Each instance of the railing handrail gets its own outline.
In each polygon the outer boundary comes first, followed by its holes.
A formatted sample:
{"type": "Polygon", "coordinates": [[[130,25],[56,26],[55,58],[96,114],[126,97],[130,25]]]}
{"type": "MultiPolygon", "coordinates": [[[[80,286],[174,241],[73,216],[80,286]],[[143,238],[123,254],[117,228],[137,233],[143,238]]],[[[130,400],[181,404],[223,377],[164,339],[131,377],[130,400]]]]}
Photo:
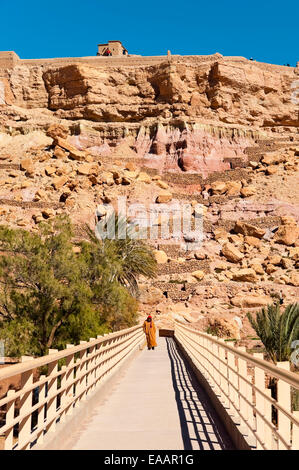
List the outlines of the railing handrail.
{"type": "Polygon", "coordinates": [[[259,367],[273,376],[279,379],[283,380],[292,386],[298,389],[299,387],[299,375],[294,372],[289,371],[282,369],[278,366],[267,361],[263,359],[257,358],[246,352],[240,350],[225,343],[224,340],[218,339],[208,334],[196,329],[188,327],[181,322],[177,320],[175,322],[185,329],[201,336],[207,338],[212,342],[219,345],[228,351],[254,365],[259,367]]]}
{"type": "Polygon", "coordinates": [[[226,414],[226,410],[235,424],[235,417],[240,425],[239,432],[244,440],[243,445],[258,449],[299,449],[299,411],[292,410],[292,389],[299,391],[299,374],[290,371],[290,362],[282,361],[277,364],[272,364],[262,358],[262,354],[249,355],[243,347],[229,346],[224,340],[186,325],[179,321],[175,321],[175,337],[196,369],[201,373],[204,389],[208,383],[208,393],[214,393],[218,400],[224,407],[221,413],[226,414]],[[276,377],[274,394],[269,388],[267,377],[276,377]],[[276,411],[275,420],[272,410],[276,411]]]}
{"type": "Polygon", "coordinates": [[[54,432],[57,426],[73,413],[75,409],[91,396],[93,392],[107,380],[111,374],[116,373],[129,355],[141,347],[145,340],[141,324],[138,325],[81,342],[76,346],[69,344],[61,352],[55,349],[49,350],[49,354],[39,358],[23,357],[24,362],[6,367],[0,372],[0,382],[5,378],[20,376],[20,386],[14,385],[17,389],[8,390],[6,396],[0,400],[0,406],[5,406],[5,424],[0,427],[0,435],[4,434],[4,449],[28,449],[32,446],[41,444],[46,434],[54,432]],[[48,363],[48,369],[46,375],[41,375],[34,382],[34,374],[37,369],[48,363]],[[66,360],[64,365],[58,363],[61,358],[66,360]],[[17,423],[17,443],[15,434],[17,423]],[[15,410],[19,410],[17,417],[15,410]]]}
{"type": "Polygon", "coordinates": [[[56,353],[49,354],[41,357],[31,359],[27,361],[5,367],[2,369],[0,369],[0,381],[17,375],[30,370],[35,369],[53,362],[67,357],[86,349],[93,347],[110,339],[114,337],[118,337],[138,329],[142,328],[142,325],[137,325],[130,328],[120,330],[116,332],[110,333],[105,336],[96,339],[91,341],[87,341],[79,345],[70,347],[62,350],[56,353]]]}

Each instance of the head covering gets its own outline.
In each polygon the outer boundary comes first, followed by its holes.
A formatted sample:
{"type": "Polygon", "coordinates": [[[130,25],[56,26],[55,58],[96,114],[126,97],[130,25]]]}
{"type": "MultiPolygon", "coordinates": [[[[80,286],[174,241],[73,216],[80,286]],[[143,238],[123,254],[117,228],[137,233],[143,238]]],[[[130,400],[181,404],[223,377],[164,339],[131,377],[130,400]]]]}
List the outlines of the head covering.
{"type": "Polygon", "coordinates": [[[148,321],[150,321],[150,326],[152,329],[152,319],[151,315],[148,315],[147,320],[148,321]]]}

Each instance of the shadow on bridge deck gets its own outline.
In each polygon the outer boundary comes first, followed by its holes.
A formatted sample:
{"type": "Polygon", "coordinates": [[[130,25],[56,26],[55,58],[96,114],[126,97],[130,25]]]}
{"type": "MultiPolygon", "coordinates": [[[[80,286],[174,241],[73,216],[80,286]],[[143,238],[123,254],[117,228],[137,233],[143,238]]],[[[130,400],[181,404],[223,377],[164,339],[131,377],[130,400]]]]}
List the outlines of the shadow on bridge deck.
{"type": "Polygon", "coordinates": [[[109,392],[101,403],[92,410],[92,414],[83,421],[75,432],[65,440],[64,449],[145,450],[207,450],[234,449],[233,445],[228,435],[212,407],[206,394],[200,387],[189,366],[178,350],[176,344],[172,338],[158,338],[158,346],[154,351],[145,349],[134,358],[112,384],[109,392]]]}
{"type": "Polygon", "coordinates": [[[199,385],[187,362],[179,352],[174,341],[170,338],[166,338],[167,347],[170,360],[173,386],[175,393],[176,402],[181,424],[181,432],[184,445],[183,449],[204,450],[223,450],[234,449],[233,445],[222,424],[212,407],[205,391],[199,385]]]}

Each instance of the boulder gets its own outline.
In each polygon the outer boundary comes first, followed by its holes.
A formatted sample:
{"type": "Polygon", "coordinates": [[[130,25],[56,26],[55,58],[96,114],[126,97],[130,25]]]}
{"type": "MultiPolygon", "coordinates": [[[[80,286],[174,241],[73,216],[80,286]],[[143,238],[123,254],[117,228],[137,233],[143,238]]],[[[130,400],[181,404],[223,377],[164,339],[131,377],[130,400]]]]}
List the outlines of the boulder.
{"type": "Polygon", "coordinates": [[[47,196],[47,195],[46,191],[42,189],[38,189],[35,194],[35,200],[42,200],[40,199],[45,200],[47,196]]]}
{"type": "Polygon", "coordinates": [[[144,172],[140,172],[137,178],[137,181],[147,183],[147,184],[151,183],[151,178],[148,174],[144,172]]]}
{"type": "Polygon", "coordinates": [[[278,167],[274,165],[270,165],[272,166],[268,166],[266,170],[266,174],[268,175],[272,175],[276,173],[277,173],[278,169],[278,167]]]}
{"type": "Polygon", "coordinates": [[[59,124],[53,124],[49,126],[46,132],[46,135],[54,140],[55,143],[59,138],[64,139],[66,139],[69,133],[69,129],[63,125],[59,124]]]}
{"type": "Polygon", "coordinates": [[[53,166],[49,166],[45,167],[45,172],[47,176],[50,176],[55,173],[57,168],[53,166]]]}
{"type": "Polygon", "coordinates": [[[32,160],[28,158],[29,159],[25,159],[20,162],[20,166],[21,170],[26,172],[26,175],[32,175],[34,172],[34,166],[32,160]]]}
{"type": "Polygon", "coordinates": [[[54,153],[53,153],[56,158],[59,159],[63,159],[68,157],[69,153],[64,150],[60,147],[59,146],[55,146],[54,153]]]}
{"type": "Polygon", "coordinates": [[[163,264],[167,262],[168,260],[168,255],[162,250],[154,250],[153,252],[156,260],[158,264],[163,264]]]}
{"type": "Polygon", "coordinates": [[[255,194],[256,192],[256,187],[252,186],[253,185],[248,185],[248,186],[241,188],[240,192],[241,196],[245,197],[249,197],[255,194]]]}
{"type": "Polygon", "coordinates": [[[213,231],[215,240],[227,240],[229,235],[229,234],[225,229],[220,227],[221,228],[214,229],[213,231]]]}
{"type": "Polygon", "coordinates": [[[161,189],[165,189],[165,190],[169,188],[169,185],[165,182],[161,180],[159,180],[158,179],[157,184],[161,189]]]}
{"type": "Polygon", "coordinates": [[[134,172],[136,169],[136,167],[134,163],[130,161],[128,163],[127,161],[124,167],[124,169],[129,171],[134,172]]]}
{"type": "Polygon", "coordinates": [[[236,233],[241,233],[241,234],[253,237],[261,238],[265,235],[266,231],[263,229],[247,223],[242,221],[237,221],[235,224],[233,231],[236,233]]]}
{"type": "Polygon", "coordinates": [[[282,216],[281,219],[281,224],[284,225],[291,225],[295,226],[297,225],[296,220],[293,216],[282,216]]]}
{"type": "Polygon", "coordinates": [[[229,196],[239,195],[241,190],[242,186],[241,182],[233,181],[227,181],[226,184],[227,190],[226,195],[229,196]]]}
{"type": "Polygon", "coordinates": [[[259,238],[251,236],[245,236],[244,238],[244,242],[250,246],[257,247],[259,247],[261,243],[261,240],[259,238]]]}
{"type": "Polygon", "coordinates": [[[243,268],[245,269],[240,269],[240,270],[234,273],[232,278],[234,281],[249,282],[255,282],[257,279],[256,272],[251,268],[243,268]]]}
{"type": "Polygon", "coordinates": [[[150,286],[141,285],[139,288],[139,299],[138,297],[139,302],[146,304],[152,305],[157,304],[165,299],[161,290],[153,286],[148,287],[150,286]]]}
{"type": "Polygon", "coordinates": [[[203,253],[198,251],[194,253],[194,258],[197,260],[204,260],[206,257],[207,256],[203,253]]]}
{"type": "Polygon", "coordinates": [[[62,176],[54,179],[52,184],[55,189],[56,190],[57,190],[64,186],[66,183],[68,179],[67,176],[62,176]]]}
{"type": "Polygon", "coordinates": [[[294,245],[298,238],[299,234],[299,227],[295,225],[281,225],[275,234],[272,240],[276,243],[285,245],[289,246],[294,245]]]}
{"type": "Polygon", "coordinates": [[[262,265],[259,263],[249,263],[249,267],[250,267],[258,274],[263,275],[265,272],[262,265]]]}
{"type": "Polygon", "coordinates": [[[169,191],[161,191],[157,197],[156,200],[157,203],[167,203],[171,201],[172,199],[172,193],[169,191]]]}
{"type": "Polygon", "coordinates": [[[289,275],[290,279],[290,284],[296,287],[299,287],[299,272],[292,272],[290,276],[289,275]]]}
{"type": "Polygon", "coordinates": [[[204,271],[200,270],[195,270],[197,271],[192,272],[192,276],[199,281],[200,281],[204,278],[205,274],[204,271]]]}
{"type": "Polygon", "coordinates": [[[213,195],[219,195],[224,194],[227,190],[227,184],[224,182],[220,181],[216,181],[211,183],[211,187],[213,195]]]}
{"type": "Polygon", "coordinates": [[[208,324],[207,331],[221,338],[231,338],[240,339],[240,330],[238,324],[233,320],[223,318],[217,315],[216,317],[208,319],[208,324]]]}
{"type": "Polygon", "coordinates": [[[72,160],[82,161],[86,160],[87,153],[79,150],[68,142],[68,141],[62,138],[58,137],[55,141],[57,145],[63,149],[68,151],[69,153],[70,158],[74,159],[72,160]]]}
{"type": "Polygon", "coordinates": [[[289,248],[289,257],[293,260],[298,261],[299,259],[299,246],[295,246],[297,247],[292,248],[294,247],[289,248]]]}
{"type": "Polygon", "coordinates": [[[241,260],[242,260],[244,256],[232,243],[228,242],[224,244],[221,251],[223,255],[229,261],[234,262],[232,263],[237,263],[241,260]]]}
{"type": "Polygon", "coordinates": [[[232,305],[242,308],[251,308],[264,307],[268,305],[268,304],[272,304],[273,302],[272,298],[268,296],[258,295],[238,294],[238,295],[232,298],[231,301],[232,305]]]}
{"type": "Polygon", "coordinates": [[[274,152],[272,153],[267,153],[261,160],[263,164],[267,165],[271,165],[281,163],[286,161],[286,157],[283,155],[279,153],[274,152]]]}
{"type": "Polygon", "coordinates": [[[77,173],[80,175],[90,175],[93,171],[93,165],[92,165],[89,163],[82,163],[84,164],[80,164],[77,169],[77,173]]]}
{"type": "Polygon", "coordinates": [[[55,210],[50,208],[45,208],[47,209],[43,209],[42,212],[43,217],[47,219],[51,217],[54,217],[55,215],[55,210]]]}
{"type": "Polygon", "coordinates": [[[280,265],[282,260],[281,256],[277,254],[275,255],[269,256],[267,259],[267,260],[269,263],[274,265],[275,266],[280,265]]]}
{"type": "Polygon", "coordinates": [[[267,274],[271,274],[277,271],[278,268],[272,264],[268,264],[265,269],[267,274]]]}

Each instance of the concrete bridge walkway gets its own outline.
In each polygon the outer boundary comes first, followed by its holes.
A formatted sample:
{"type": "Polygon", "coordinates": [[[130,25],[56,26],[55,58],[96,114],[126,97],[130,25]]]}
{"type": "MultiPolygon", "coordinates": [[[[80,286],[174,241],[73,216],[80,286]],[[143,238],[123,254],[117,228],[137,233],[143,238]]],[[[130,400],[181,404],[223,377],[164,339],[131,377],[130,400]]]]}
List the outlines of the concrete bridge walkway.
{"type": "Polygon", "coordinates": [[[199,386],[186,362],[178,351],[175,343],[172,338],[158,338],[158,347],[150,351],[146,348],[135,356],[113,384],[104,400],[94,408],[91,415],[81,423],[80,429],[74,433],[65,448],[71,449],[140,450],[205,450],[234,449],[233,445],[212,407],[206,394],[199,386]]]}

